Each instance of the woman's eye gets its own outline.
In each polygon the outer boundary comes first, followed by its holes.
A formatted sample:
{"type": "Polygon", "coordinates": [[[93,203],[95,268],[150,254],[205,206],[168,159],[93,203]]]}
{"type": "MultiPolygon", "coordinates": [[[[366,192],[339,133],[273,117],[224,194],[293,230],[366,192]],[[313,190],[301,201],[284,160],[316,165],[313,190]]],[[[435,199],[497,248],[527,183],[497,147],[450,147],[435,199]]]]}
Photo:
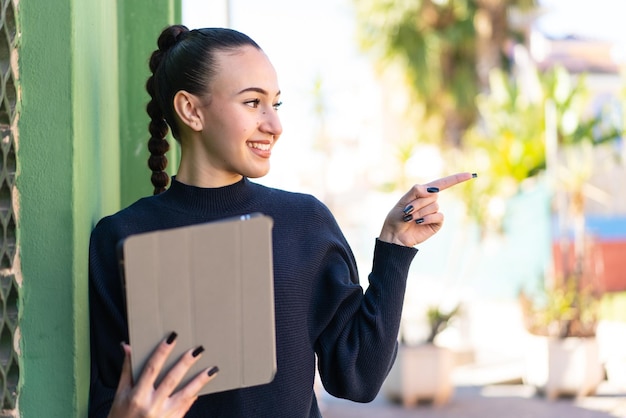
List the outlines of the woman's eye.
{"type": "Polygon", "coordinates": [[[278,102],[273,105],[273,106],[275,110],[278,110],[283,103],[282,102],[278,102]]]}
{"type": "Polygon", "coordinates": [[[254,100],[247,101],[244,103],[248,106],[252,108],[256,108],[258,107],[260,103],[260,99],[252,99],[254,100]]]}

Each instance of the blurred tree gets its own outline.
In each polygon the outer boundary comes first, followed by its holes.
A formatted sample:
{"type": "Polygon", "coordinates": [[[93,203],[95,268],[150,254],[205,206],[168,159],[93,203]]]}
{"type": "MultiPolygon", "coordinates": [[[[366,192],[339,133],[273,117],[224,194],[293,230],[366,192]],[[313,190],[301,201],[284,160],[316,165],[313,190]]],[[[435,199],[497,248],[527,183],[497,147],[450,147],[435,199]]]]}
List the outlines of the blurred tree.
{"type": "Polygon", "coordinates": [[[600,109],[594,115],[589,112],[590,95],[584,73],[574,77],[563,66],[556,66],[542,73],[530,65],[524,72],[513,77],[502,70],[494,69],[491,74],[489,92],[478,94],[476,101],[481,121],[466,131],[462,147],[452,152],[453,157],[480,167],[481,180],[459,189],[473,219],[484,228],[500,229],[506,200],[517,193],[522,184],[549,169],[548,177],[555,197],[560,193],[566,193],[568,210],[574,211],[571,218],[580,220],[584,215],[584,203],[586,195],[601,196],[601,192],[594,189],[588,182],[593,169],[593,147],[615,140],[623,134],[623,126],[611,122],[610,109],[600,109]]]}
{"type": "Polygon", "coordinates": [[[488,86],[488,74],[492,68],[506,68],[508,64],[508,50],[511,38],[518,38],[522,35],[514,31],[509,23],[509,11],[514,7],[525,10],[535,6],[535,0],[355,0],[359,35],[364,49],[374,54],[378,62],[384,66],[391,62],[399,62],[414,100],[424,104],[417,123],[436,127],[429,135],[436,142],[456,146],[460,145],[464,130],[474,122],[477,115],[475,100],[476,95],[488,86]]]}

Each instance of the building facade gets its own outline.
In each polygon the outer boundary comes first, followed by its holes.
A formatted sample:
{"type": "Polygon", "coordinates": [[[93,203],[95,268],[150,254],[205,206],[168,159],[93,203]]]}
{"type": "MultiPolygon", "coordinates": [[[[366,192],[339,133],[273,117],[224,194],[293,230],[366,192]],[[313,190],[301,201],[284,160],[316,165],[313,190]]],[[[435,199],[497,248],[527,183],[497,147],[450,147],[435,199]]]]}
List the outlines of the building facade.
{"type": "Polygon", "coordinates": [[[145,147],[148,118],[144,111],[148,98],[144,86],[149,73],[147,62],[160,30],[168,24],[180,21],[180,0],[54,0],[1,0],[0,62],[1,78],[0,129],[3,135],[0,150],[0,223],[1,227],[0,310],[0,417],[86,417],[89,380],[88,276],[88,245],[91,229],[100,218],[151,192],[145,147]]]}

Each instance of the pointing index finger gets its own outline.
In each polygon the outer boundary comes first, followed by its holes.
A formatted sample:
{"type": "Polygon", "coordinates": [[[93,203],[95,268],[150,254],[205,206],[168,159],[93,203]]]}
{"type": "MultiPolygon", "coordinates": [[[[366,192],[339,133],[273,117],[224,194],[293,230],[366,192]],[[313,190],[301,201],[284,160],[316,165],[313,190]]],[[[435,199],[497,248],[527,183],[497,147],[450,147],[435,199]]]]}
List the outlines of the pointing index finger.
{"type": "Polygon", "coordinates": [[[443,190],[476,177],[478,176],[474,173],[463,172],[455,174],[435,180],[425,185],[431,187],[436,187],[440,189],[438,190],[443,190]]]}

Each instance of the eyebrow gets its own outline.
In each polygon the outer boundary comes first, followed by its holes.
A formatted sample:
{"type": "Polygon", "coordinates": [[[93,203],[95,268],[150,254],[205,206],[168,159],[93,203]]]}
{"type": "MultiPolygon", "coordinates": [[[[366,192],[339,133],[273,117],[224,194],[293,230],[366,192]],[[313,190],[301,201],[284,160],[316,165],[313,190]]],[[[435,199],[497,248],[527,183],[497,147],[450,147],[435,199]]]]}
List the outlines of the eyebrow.
{"type": "MultiPolygon", "coordinates": [[[[256,92],[264,95],[269,96],[269,92],[261,88],[257,87],[248,87],[250,88],[246,88],[238,92],[238,95],[249,92],[256,92]]],[[[275,96],[279,96],[281,93],[280,89],[276,94],[275,96]]]]}

